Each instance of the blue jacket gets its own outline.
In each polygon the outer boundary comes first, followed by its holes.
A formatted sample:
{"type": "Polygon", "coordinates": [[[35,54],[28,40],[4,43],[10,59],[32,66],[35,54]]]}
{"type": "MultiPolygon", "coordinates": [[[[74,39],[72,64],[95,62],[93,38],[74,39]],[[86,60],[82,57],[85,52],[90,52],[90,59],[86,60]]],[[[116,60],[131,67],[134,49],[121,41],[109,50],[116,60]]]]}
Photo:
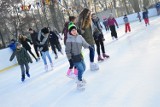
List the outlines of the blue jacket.
{"type": "Polygon", "coordinates": [[[16,50],[16,44],[14,43],[12,43],[7,46],[14,51],[16,50]]]}
{"type": "Polygon", "coordinates": [[[148,12],[146,11],[147,12],[143,12],[143,19],[149,18],[148,17],[148,12]]]}

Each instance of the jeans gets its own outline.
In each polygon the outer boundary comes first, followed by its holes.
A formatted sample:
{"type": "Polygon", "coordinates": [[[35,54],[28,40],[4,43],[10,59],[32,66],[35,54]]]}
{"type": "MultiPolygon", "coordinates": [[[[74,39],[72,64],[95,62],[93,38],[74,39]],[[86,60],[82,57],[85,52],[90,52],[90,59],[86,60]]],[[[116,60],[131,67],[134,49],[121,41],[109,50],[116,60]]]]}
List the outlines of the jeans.
{"type": "Polygon", "coordinates": [[[86,66],[83,60],[82,61],[74,63],[74,64],[76,67],[78,71],[78,80],[81,81],[82,81],[82,76],[86,68],[86,66]]]}
{"type": "Polygon", "coordinates": [[[99,57],[100,55],[100,48],[101,46],[102,53],[106,53],[105,52],[104,44],[102,39],[97,39],[99,40],[95,40],[97,48],[97,53],[99,57]]]}
{"type": "Polygon", "coordinates": [[[90,45],[94,48],[89,48],[90,52],[89,54],[90,60],[90,62],[94,62],[95,50],[95,49],[94,45],[90,45]]]}
{"type": "Polygon", "coordinates": [[[25,72],[26,74],[29,73],[29,67],[28,63],[24,63],[26,64],[22,64],[20,65],[22,77],[25,78],[25,72]]]}
{"type": "Polygon", "coordinates": [[[51,64],[52,62],[52,60],[50,56],[49,51],[45,51],[44,53],[42,50],[42,58],[45,65],[47,65],[46,57],[48,57],[48,58],[51,64]]]}

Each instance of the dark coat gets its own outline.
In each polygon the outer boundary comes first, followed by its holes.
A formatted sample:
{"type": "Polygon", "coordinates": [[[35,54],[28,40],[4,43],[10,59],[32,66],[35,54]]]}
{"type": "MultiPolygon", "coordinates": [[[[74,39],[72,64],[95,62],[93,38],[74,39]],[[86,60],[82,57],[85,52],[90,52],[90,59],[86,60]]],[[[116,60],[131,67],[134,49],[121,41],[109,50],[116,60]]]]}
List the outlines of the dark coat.
{"type": "Polygon", "coordinates": [[[16,49],[16,44],[14,43],[12,43],[7,46],[11,49],[13,50],[11,51],[15,51],[16,49]]]}
{"type": "Polygon", "coordinates": [[[143,19],[149,18],[148,17],[148,11],[144,11],[146,12],[143,12],[143,19]]]}
{"type": "Polygon", "coordinates": [[[28,45],[28,41],[31,45],[32,44],[31,39],[30,41],[27,37],[25,40],[21,40],[19,41],[26,50],[31,50],[31,48],[29,44],[28,45]]]}
{"type": "Polygon", "coordinates": [[[34,45],[37,45],[38,33],[34,31],[32,34],[30,34],[32,41],[34,45]]]}
{"type": "Polygon", "coordinates": [[[52,31],[50,31],[49,38],[49,40],[50,44],[54,44],[52,45],[59,43],[59,39],[56,33],[52,31]]]}
{"type": "Polygon", "coordinates": [[[19,65],[25,64],[30,62],[31,64],[32,62],[32,60],[27,52],[25,48],[22,47],[22,48],[18,50],[17,48],[16,51],[14,51],[10,58],[10,61],[12,61],[16,55],[17,60],[19,65]]]}

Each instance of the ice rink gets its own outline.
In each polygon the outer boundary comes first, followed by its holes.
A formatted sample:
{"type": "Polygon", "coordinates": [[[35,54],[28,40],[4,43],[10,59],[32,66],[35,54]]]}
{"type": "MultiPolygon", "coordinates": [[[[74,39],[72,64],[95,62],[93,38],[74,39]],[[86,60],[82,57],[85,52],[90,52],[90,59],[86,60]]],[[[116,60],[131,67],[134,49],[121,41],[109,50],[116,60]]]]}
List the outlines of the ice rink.
{"type": "MultiPolygon", "coordinates": [[[[85,61],[87,69],[83,75],[87,82],[85,91],[79,91],[76,89],[76,85],[75,81],[71,79],[66,76],[66,72],[69,66],[66,56],[60,54],[57,60],[54,59],[54,54],[51,52],[54,64],[54,70],[46,72],[44,70],[43,61],[35,62],[33,58],[34,63],[30,65],[30,72],[31,78],[27,78],[23,84],[21,81],[21,75],[20,68],[21,67],[17,66],[7,71],[0,73],[0,107],[160,107],[160,17],[154,17],[150,19],[150,26],[146,27],[143,22],[135,22],[131,23],[131,32],[126,34],[125,35],[124,29],[124,25],[119,26],[117,30],[119,40],[112,41],[110,34],[110,31],[106,32],[104,31],[106,42],[105,40],[105,45],[106,53],[110,55],[110,59],[106,60],[103,62],[98,62],[100,69],[99,71],[90,71],[89,66],[88,49],[84,49],[85,61]]],[[[96,53],[95,61],[97,61],[97,55],[96,53]]]]}

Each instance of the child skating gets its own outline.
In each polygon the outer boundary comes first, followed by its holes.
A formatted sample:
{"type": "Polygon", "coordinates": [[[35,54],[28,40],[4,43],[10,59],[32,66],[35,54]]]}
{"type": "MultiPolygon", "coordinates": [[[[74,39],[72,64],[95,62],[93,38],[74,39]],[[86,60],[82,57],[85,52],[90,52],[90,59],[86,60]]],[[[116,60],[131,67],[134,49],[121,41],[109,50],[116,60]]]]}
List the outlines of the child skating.
{"type": "Polygon", "coordinates": [[[81,53],[82,49],[82,45],[84,48],[91,48],[91,47],[85,40],[82,36],[77,33],[77,29],[75,25],[74,24],[70,24],[68,30],[69,28],[69,34],[66,41],[66,46],[65,50],[68,60],[71,60],[78,70],[78,75],[77,88],[80,89],[84,89],[84,86],[86,82],[85,82],[83,78],[83,74],[86,68],[83,58],[82,54],[81,53]]]}
{"type": "Polygon", "coordinates": [[[16,56],[19,66],[20,64],[21,72],[21,77],[22,75],[21,81],[23,82],[25,79],[25,74],[29,77],[30,77],[29,68],[29,67],[28,63],[32,63],[32,60],[27,52],[25,48],[22,47],[20,43],[16,43],[16,49],[13,53],[10,58],[10,60],[11,62],[14,58],[16,56]]]}
{"type": "Polygon", "coordinates": [[[130,33],[131,30],[129,20],[127,16],[128,15],[124,15],[124,18],[123,18],[125,25],[125,32],[126,34],[129,30],[130,33]]]}

